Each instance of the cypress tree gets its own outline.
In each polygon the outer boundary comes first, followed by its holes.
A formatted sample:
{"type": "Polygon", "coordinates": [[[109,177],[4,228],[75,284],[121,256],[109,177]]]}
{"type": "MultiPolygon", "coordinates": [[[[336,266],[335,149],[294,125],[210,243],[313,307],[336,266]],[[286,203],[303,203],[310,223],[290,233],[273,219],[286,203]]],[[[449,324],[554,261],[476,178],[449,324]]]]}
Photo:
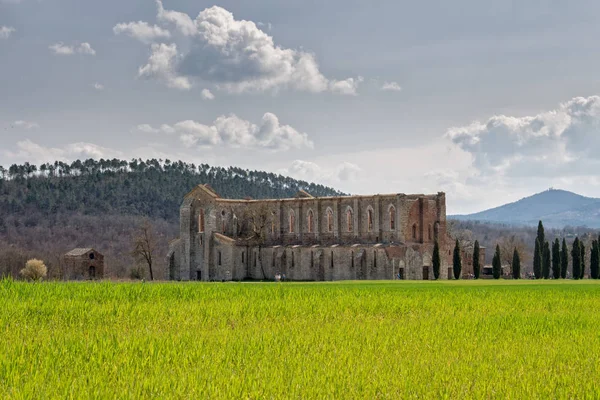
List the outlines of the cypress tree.
{"type": "Polygon", "coordinates": [[[580,268],[580,279],[584,279],[585,273],[585,246],[582,240],[580,242],[581,255],[580,262],[581,267],[580,268]]]}
{"type": "Polygon", "coordinates": [[[578,238],[576,237],[575,241],[573,242],[571,256],[572,254],[572,270],[574,279],[580,279],[581,273],[581,248],[580,243],[578,238]]]}
{"type": "Polygon", "coordinates": [[[541,251],[539,239],[536,239],[534,251],[533,267],[535,279],[541,279],[542,277],[542,253],[541,251]]]}
{"type": "Polygon", "coordinates": [[[560,243],[557,237],[556,239],[553,243],[552,248],[552,275],[554,279],[559,279],[561,270],[561,258],[560,243]]]}
{"type": "Polygon", "coordinates": [[[478,240],[476,240],[474,245],[473,260],[473,270],[475,279],[479,279],[480,275],[481,266],[480,265],[480,259],[479,261],[480,255],[480,246],[478,240]]]}
{"type": "Polygon", "coordinates": [[[590,266],[590,275],[592,279],[598,279],[599,272],[600,268],[600,262],[599,253],[598,242],[599,241],[595,240],[592,243],[591,253],[590,266]]]}
{"type": "Polygon", "coordinates": [[[519,253],[518,252],[516,248],[515,248],[513,253],[512,268],[512,274],[514,279],[520,279],[521,270],[519,253]]]}
{"type": "Polygon", "coordinates": [[[502,270],[500,248],[498,244],[493,258],[492,269],[494,279],[499,279],[501,275],[502,270]]]}
{"type": "Polygon", "coordinates": [[[439,244],[437,240],[436,239],[434,246],[433,252],[432,259],[434,278],[435,280],[439,279],[441,262],[439,244]]]}
{"type": "Polygon", "coordinates": [[[457,238],[455,245],[453,257],[453,271],[455,279],[460,279],[462,267],[462,264],[460,252],[460,245],[458,240],[457,238]]]}
{"type": "Polygon", "coordinates": [[[540,220],[538,224],[537,233],[537,238],[539,241],[541,250],[543,253],[543,248],[545,241],[545,233],[542,221],[540,220]]]}
{"type": "Polygon", "coordinates": [[[545,242],[542,254],[542,274],[545,280],[550,278],[551,262],[551,255],[550,251],[549,244],[548,242],[545,242]]]}
{"type": "Polygon", "coordinates": [[[561,269],[560,276],[562,279],[566,279],[567,275],[568,267],[568,263],[569,257],[568,248],[566,243],[566,239],[563,238],[562,244],[561,255],[561,269]]]}

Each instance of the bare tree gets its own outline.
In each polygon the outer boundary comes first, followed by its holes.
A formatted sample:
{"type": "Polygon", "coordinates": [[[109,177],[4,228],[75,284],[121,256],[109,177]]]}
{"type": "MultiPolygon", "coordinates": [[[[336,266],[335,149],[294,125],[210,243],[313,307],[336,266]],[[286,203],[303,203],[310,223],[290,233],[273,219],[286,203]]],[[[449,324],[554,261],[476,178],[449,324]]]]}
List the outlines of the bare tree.
{"type": "Polygon", "coordinates": [[[459,223],[455,220],[447,220],[447,231],[450,236],[454,241],[458,240],[460,247],[460,249],[468,253],[472,253],[474,249],[474,243],[475,241],[473,233],[471,230],[462,228],[459,223]]]}
{"type": "Polygon", "coordinates": [[[530,258],[527,244],[519,237],[515,235],[511,235],[509,236],[504,236],[500,238],[498,244],[500,248],[501,254],[501,259],[502,265],[509,265],[511,268],[512,273],[512,266],[514,250],[516,249],[519,254],[521,264],[525,264],[529,262],[530,258]]]}
{"type": "Polygon", "coordinates": [[[262,261],[261,250],[266,241],[268,225],[271,223],[272,215],[266,205],[262,204],[256,207],[248,207],[245,211],[243,217],[245,223],[241,233],[246,236],[245,239],[248,246],[254,246],[258,247],[258,260],[264,280],[266,279],[266,275],[262,261]]]}
{"type": "Polygon", "coordinates": [[[148,266],[150,276],[150,280],[153,280],[153,272],[154,254],[158,246],[155,232],[149,220],[145,219],[135,232],[132,241],[132,256],[140,263],[145,262],[148,266]]]}

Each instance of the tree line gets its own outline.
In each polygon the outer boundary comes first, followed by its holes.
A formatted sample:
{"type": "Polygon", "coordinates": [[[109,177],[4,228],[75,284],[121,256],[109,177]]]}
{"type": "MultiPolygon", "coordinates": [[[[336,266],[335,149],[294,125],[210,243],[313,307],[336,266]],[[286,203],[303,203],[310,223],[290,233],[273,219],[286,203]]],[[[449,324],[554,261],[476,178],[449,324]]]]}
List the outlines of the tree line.
{"type": "MultiPolygon", "coordinates": [[[[588,258],[585,243],[576,236],[569,251],[566,238],[550,240],[546,240],[545,229],[541,220],[538,225],[533,254],[533,273],[525,275],[532,279],[582,279],[587,275],[586,262],[589,258],[589,278],[594,279],[600,279],[600,237],[591,241],[591,246],[588,258]],[[571,261],[572,271],[569,273],[569,257],[571,261]]],[[[502,252],[500,244],[497,243],[492,261],[491,273],[494,279],[499,279],[503,274],[503,261],[508,256],[502,252]]],[[[462,275],[462,262],[461,241],[457,236],[454,246],[452,265],[453,279],[460,279],[462,275]]],[[[522,278],[520,249],[516,245],[512,250],[512,262],[507,263],[510,267],[510,272],[506,275],[516,279],[522,278]]],[[[480,249],[479,240],[475,240],[473,247],[473,277],[478,280],[481,276],[480,249]]],[[[439,279],[441,262],[439,254],[439,243],[435,241],[432,261],[435,279],[439,279]]]]}

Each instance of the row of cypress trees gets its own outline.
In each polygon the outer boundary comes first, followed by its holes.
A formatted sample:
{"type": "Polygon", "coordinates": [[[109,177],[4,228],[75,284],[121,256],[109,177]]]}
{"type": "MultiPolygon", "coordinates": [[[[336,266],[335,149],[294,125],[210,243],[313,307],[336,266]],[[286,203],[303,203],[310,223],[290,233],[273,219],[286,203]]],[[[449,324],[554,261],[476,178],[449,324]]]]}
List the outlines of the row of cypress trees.
{"type": "MultiPolygon", "coordinates": [[[[565,238],[562,242],[557,238],[551,243],[545,240],[545,234],[542,221],[539,221],[534,251],[533,270],[535,279],[566,279],[568,274],[569,254],[572,258],[572,278],[577,279],[583,279],[586,271],[586,249],[584,244],[577,236],[573,243],[570,255],[565,238]]],[[[590,260],[590,278],[595,279],[600,279],[600,237],[592,242],[590,260]]],[[[462,271],[462,264],[460,244],[458,238],[455,243],[453,255],[453,275],[455,279],[460,279],[462,271]]],[[[499,244],[497,245],[492,263],[492,274],[494,279],[499,279],[502,273],[502,261],[499,244]]],[[[479,279],[481,273],[480,256],[480,245],[476,239],[474,246],[473,255],[473,262],[474,278],[479,279]]],[[[439,245],[436,240],[432,258],[433,270],[435,279],[439,279],[441,262],[439,245]]],[[[521,269],[520,254],[515,247],[512,259],[512,279],[521,279],[521,269]]]]}
{"type": "MultiPolygon", "coordinates": [[[[573,242],[570,254],[567,245],[566,241],[563,237],[562,245],[557,237],[552,244],[552,252],[549,251],[549,243],[545,239],[544,227],[542,221],[539,221],[534,251],[534,261],[533,265],[534,275],[536,279],[552,279],[567,278],[568,272],[568,266],[569,254],[572,259],[572,279],[583,279],[586,271],[586,249],[584,243],[577,236],[573,242]]],[[[600,276],[600,238],[597,240],[593,240],[590,254],[590,277],[597,280],[600,276]]]]}

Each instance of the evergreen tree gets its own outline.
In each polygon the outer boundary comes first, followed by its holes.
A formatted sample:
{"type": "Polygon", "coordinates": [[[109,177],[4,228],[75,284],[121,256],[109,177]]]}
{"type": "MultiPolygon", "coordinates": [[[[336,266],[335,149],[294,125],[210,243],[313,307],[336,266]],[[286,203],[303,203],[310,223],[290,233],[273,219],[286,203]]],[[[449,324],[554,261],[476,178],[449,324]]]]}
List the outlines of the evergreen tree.
{"type": "Polygon", "coordinates": [[[580,268],[580,279],[584,279],[585,275],[585,254],[586,256],[585,250],[585,246],[582,240],[580,242],[581,255],[580,262],[581,267],[580,268]]]}
{"type": "Polygon", "coordinates": [[[598,279],[600,267],[600,263],[599,244],[597,240],[594,240],[592,243],[590,263],[590,275],[592,279],[598,279]]]}
{"type": "Polygon", "coordinates": [[[479,279],[480,275],[481,268],[480,261],[480,246],[478,240],[476,240],[474,245],[473,258],[473,271],[475,279],[479,279]]]}
{"type": "Polygon", "coordinates": [[[561,255],[561,269],[560,276],[562,279],[566,279],[567,275],[568,267],[568,263],[569,257],[568,248],[566,243],[566,239],[563,238],[562,244],[561,255]]]}
{"type": "Polygon", "coordinates": [[[561,258],[560,243],[558,238],[555,238],[557,239],[553,242],[552,249],[552,277],[555,279],[559,279],[561,270],[561,258]]]}
{"type": "Polygon", "coordinates": [[[457,238],[455,245],[453,257],[453,271],[455,279],[460,279],[462,267],[462,263],[460,251],[460,245],[458,240],[457,238]]]}
{"type": "Polygon", "coordinates": [[[542,251],[540,247],[540,244],[539,239],[536,239],[534,251],[533,267],[535,279],[541,279],[542,277],[542,251]]]}
{"type": "Polygon", "coordinates": [[[521,275],[521,270],[519,253],[515,247],[513,254],[512,267],[512,274],[514,279],[520,279],[521,275]]]}
{"type": "Polygon", "coordinates": [[[502,271],[501,258],[500,249],[499,245],[497,245],[492,264],[492,271],[494,279],[499,279],[501,275],[502,271]]]}
{"type": "Polygon", "coordinates": [[[572,254],[572,270],[574,279],[580,279],[581,273],[581,248],[579,239],[576,237],[575,241],[573,242],[571,256],[572,254]]]}
{"type": "Polygon", "coordinates": [[[432,258],[433,270],[435,280],[439,279],[441,262],[439,245],[437,240],[436,239],[434,246],[432,258]]]}
{"type": "Polygon", "coordinates": [[[549,245],[549,243],[545,241],[542,256],[542,274],[545,280],[550,278],[551,260],[551,255],[549,245]]]}
{"type": "Polygon", "coordinates": [[[538,224],[537,233],[537,238],[540,244],[540,248],[543,254],[543,247],[545,243],[545,233],[542,221],[540,220],[538,224]]]}

